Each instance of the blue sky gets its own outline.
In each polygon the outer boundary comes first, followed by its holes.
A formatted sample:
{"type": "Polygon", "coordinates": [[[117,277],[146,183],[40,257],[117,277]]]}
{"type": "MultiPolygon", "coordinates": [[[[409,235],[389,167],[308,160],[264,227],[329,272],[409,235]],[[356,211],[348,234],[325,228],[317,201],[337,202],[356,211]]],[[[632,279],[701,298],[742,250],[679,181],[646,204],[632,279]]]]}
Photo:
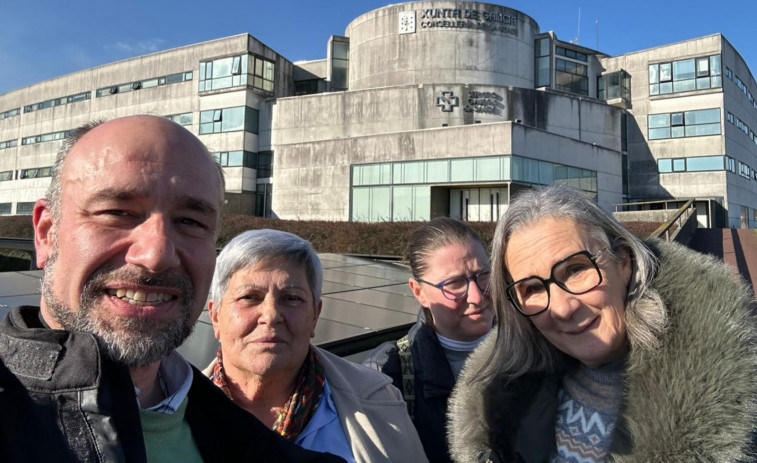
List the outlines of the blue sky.
{"type": "MultiPolygon", "coordinates": [[[[81,0],[0,0],[0,94],[47,79],[114,61],[240,33],[248,32],[292,61],[325,58],[327,40],[330,35],[342,35],[349,21],[363,13],[396,2],[384,0],[277,0],[218,1],[132,0],[124,2],[81,0]]],[[[609,2],[605,0],[512,0],[507,2],[495,2],[518,10],[532,17],[543,31],[554,30],[563,41],[578,38],[581,45],[597,49],[597,20],[599,35],[599,49],[610,56],[719,32],[724,34],[747,62],[753,73],[757,73],[757,49],[753,32],[757,27],[757,0],[721,2],[698,0],[679,2],[639,0],[609,2]]]]}

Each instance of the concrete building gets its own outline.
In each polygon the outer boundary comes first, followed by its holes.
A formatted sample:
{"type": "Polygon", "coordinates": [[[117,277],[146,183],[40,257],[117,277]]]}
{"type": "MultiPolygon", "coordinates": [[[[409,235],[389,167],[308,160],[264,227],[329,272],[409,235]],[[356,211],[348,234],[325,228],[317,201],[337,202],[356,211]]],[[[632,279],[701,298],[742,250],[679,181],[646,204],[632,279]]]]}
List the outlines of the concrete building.
{"type": "Polygon", "coordinates": [[[490,3],[437,1],[391,5],[360,15],[327,42],[325,59],[293,63],[247,33],[118,62],[46,81],[0,95],[0,214],[29,213],[33,201],[43,194],[58,144],[68,131],[89,119],[143,113],[164,115],[184,124],[205,142],[227,172],[227,211],[290,219],[357,220],[425,220],[442,214],[469,220],[496,220],[519,189],[562,181],[583,190],[608,211],[621,202],[697,198],[703,225],[757,226],[757,118],[757,85],[745,62],[720,34],[613,57],[557,38],[553,32],[541,32],[535,20],[516,10],[490,3]]]}

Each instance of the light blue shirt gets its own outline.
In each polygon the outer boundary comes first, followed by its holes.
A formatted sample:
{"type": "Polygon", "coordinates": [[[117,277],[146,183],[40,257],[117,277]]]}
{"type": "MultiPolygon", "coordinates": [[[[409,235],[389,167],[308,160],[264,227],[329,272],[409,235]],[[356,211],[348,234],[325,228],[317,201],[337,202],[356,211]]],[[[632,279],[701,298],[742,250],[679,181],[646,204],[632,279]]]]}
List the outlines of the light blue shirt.
{"type": "Polygon", "coordinates": [[[304,448],[315,451],[332,453],[343,458],[349,463],[356,463],[352,451],[343,429],[333,401],[330,386],[325,380],[324,389],[317,410],[303,431],[297,438],[295,443],[304,448]]]}
{"type": "MultiPolygon", "coordinates": [[[[193,380],[193,372],[189,363],[177,352],[173,351],[169,356],[162,360],[159,369],[159,380],[165,399],[159,403],[147,409],[153,411],[170,414],[175,413],[187,396],[193,380]]],[[[138,387],[134,388],[138,399],[140,392],[138,387]]]]}

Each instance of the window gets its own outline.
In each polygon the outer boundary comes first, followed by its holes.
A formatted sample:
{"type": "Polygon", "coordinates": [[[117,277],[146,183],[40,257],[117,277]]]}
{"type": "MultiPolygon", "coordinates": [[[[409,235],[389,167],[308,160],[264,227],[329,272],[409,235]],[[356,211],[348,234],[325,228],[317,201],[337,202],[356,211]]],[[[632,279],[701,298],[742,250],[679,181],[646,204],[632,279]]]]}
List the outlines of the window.
{"type": "Polygon", "coordinates": [[[542,38],[535,41],[535,69],[536,73],[535,86],[538,87],[550,86],[551,76],[551,42],[550,38],[542,38]]]}
{"type": "Polygon", "coordinates": [[[41,167],[43,168],[38,168],[22,169],[19,175],[19,179],[26,179],[37,178],[52,177],[52,167],[41,167]]]}
{"type": "Polygon", "coordinates": [[[721,58],[719,54],[711,56],[687,59],[664,63],[649,64],[649,95],[659,95],[722,87],[721,72],[721,58]]]}
{"type": "Polygon", "coordinates": [[[16,139],[12,139],[14,140],[9,140],[1,142],[0,143],[0,149],[4,149],[8,148],[15,147],[17,146],[18,140],[16,139]]]}
{"type": "Polygon", "coordinates": [[[588,96],[588,86],[587,65],[560,58],[555,58],[556,69],[555,76],[555,88],[567,92],[588,96]]]}
{"type": "Polygon", "coordinates": [[[200,62],[199,82],[199,92],[243,86],[250,86],[266,92],[273,92],[274,86],[274,63],[252,55],[246,54],[200,62]]]}
{"type": "Polygon", "coordinates": [[[0,113],[0,120],[11,117],[16,116],[20,114],[20,108],[16,108],[9,110],[0,113]]]}
{"type": "Polygon", "coordinates": [[[16,214],[23,215],[25,215],[32,214],[35,203],[36,202],[18,202],[16,206],[16,214]]]}
{"type": "Polygon", "coordinates": [[[652,140],[713,135],[721,134],[720,119],[720,108],[708,109],[673,113],[653,114],[648,115],[648,139],[652,140]]]}
{"type": "Polygon", "coordinates": [[[0,172],[0,181],[6,181],[13,180],[13,177],[14,171],[10,170],[11,171],[6,171],[0,172]]]}
{"type": "Polygon", "coordinates": [[[44,134],[40,135],[36,135],[22,138],[22,145],[27,145],[50,141],[59,140],[66,138],[70,135],[70,130],[65,130],[67,131],[62,131],[44,134]]]}
{"type": "Polygon", "coordinates": [[[96,90],[96,97],[98,98],[120,93],[124,93],[144,89],[187,81],[191,81],[193,77],[193,71],[187,71],[159,77],[151,78],[129,82],[121,84],[104,87],[96,90]]]}
{"type": "Polygon", "coordinates": [[[257,175],[259,178],[264,177],[270,177],[271,173],[271,151],[263,152],[259,154],[247,151],[231,151],[227,152],[217,152],[212,154],[215,161],[224,167],[244,167],[257,169],[257,175]]]}
{"type": "Polygon", "coordinates": [[[748,179],[751,179],[751,175],[752,176],[750,167],[746,164],[739,161],[738,163],[739,169],[739,175],[748,179]]]}
{"type": "Polygon", "coordinates": [[[180,125],[185,126],[193,124],[193,115],[192,111],[187,113],[177,114],[165,116],[168,119],[180,125]]]}
{"type": "Polygon", "coordinates": [[[615,72],[598,77],[598,98],[600,99],[607,100],[621,98],[629,102],[631,98],[631,90],[630,75],[623,70],[615,72]]]}
{"type": "Polygon", "coordinates": [[[687,172],[720,171],[724,170],[724,156],[704,156],[700,157],[676,158],[658,159],[658,173],[687,172]]]}
{"type": "Polygon", "coordinates": [[[6,215],[11,213],[12,205],[12,203],[0,203],[0,214],[6,215]]]}
{"type": "Polygon", "coordinates": [[[562,47],[558,46],[555,49],[557,55],[563,56],[580,61],[587,62],[588,59],[586,54],[562,47]]]}
{"type": "Polygon", "coordinates": [[[227,108],[204,111],[200,112],[200,134],[219,133],[244,130],[256,134],[258,133],[258,110],[244,105],[239,107],[227,108]]]}
{"type": "Polygon", "coordinates": [[[726,67],[725,69],[725,73],[726,77],[730,80],[733,80],[733,74],[730,68],[726,67]]]}
{"type": "Polygon", "coordinates": [[[349,81],[349,42],[338,40],[331,40],[330,43],[332,48],[331,59],[331,66],[330,89],[333,91],[347,90],[349,81]]]}
{"type": "Polygon", "coordinates": [[[296,81],[294,85],[295,85],[295,95],[297,96],[313,94],[322,93],[326,91],[326,83],[325,79],[309,79],[311,80],[296,81]]]}
{"type": "Polygon", "coordinates": [[[731,172],[736,173],[736,161],[732,158],[728,156],[726,156],[726,170],[731,172]]]}
{"type": "Polygon", "coordinates": [[[88,91],[65,97],[48,100],[30,105],[24,106],[24,113],[26,113],[61,105],[89,100],[92,92],[88,91]]]}

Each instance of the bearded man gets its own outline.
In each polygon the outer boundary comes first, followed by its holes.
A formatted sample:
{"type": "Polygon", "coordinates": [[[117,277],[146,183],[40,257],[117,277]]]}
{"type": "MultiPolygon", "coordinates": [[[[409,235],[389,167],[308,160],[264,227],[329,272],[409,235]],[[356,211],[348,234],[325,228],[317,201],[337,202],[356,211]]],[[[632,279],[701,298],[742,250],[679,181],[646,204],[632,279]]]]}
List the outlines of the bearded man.
{"type": "Polygon", "coordinates": [[[230,401],[174,350],[190,333],[205,304],[215,262],[215,245],[223,202],[224,182],[222,170],[197,138],[181,126],[156,116],[130,116],[102,123],[92,123],[76,129],[59,151],[46,198],[36,201],[33,214],[37,265],[44,270],[40,307],[20,307],[11,311],[0,325],[0,461],[142,462],[147,461],[343,461],[330,455],[307,452],[280,438],[230,401]]]}

